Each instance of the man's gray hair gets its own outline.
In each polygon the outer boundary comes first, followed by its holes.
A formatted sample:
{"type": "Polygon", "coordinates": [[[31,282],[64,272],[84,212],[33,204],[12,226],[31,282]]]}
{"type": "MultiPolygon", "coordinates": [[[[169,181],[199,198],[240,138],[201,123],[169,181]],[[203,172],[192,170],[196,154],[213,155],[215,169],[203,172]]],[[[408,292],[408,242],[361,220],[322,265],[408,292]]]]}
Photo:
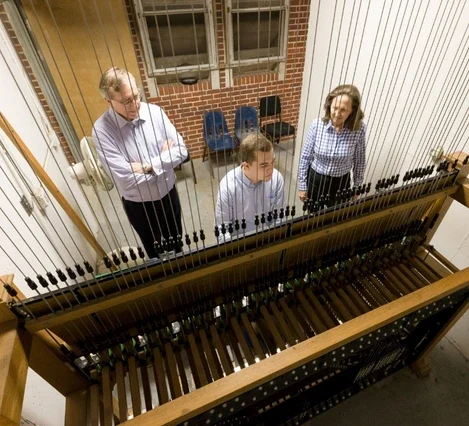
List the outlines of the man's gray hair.
{"type": "Polygon", "coordinates": [[[104,99],[110,100],[112,92],[120,92],[121,85],[125,85],[130,86],[133,92],[137,92],[137,85],[135,79],[131,73],[124,69],[113,67],[107,70],[102,74],[99,85],[99,90],[101,94],[104,99]]]}

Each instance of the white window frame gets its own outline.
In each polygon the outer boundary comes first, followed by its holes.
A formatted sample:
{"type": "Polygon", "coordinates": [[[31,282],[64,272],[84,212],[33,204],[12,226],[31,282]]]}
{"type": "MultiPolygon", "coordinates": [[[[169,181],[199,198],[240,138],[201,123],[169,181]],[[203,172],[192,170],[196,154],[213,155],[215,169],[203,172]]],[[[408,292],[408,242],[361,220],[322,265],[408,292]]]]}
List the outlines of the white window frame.
{"type": "Polygon", "coordinates": [[[290,0],[284,0],[284,6],[270,6],[268,0],[258,2],[265,4],[259,7],[240,9],[246,12],[256,12],[283,11],[283,25],[281,24],[280,46],[280,56],[249,59],[235,59],[232,17],[233,13],[237,11],[237,0],[225,0],[225,11],[226,35],[228,55],[228,64],[230,71],[230,81],[232,81],[233,72],[237,67],[245,65],[253,65],[266,63],[279,62],[278,71],[278,78],[282,81],[285,77],[285,68],[287,51],[288,35],[289,20],[290,4],[290,0]]]}
{"type": "MultiPolygon", "coordinates": [[[[154,16],[155,12],[144,12],[141,0],[133,0],[134,4],[143,47],[148,76],[153,77],[178,74],[188,71],[210,71],[210,79],[212,84],[212,88],[219,89],[218,57],[216,46],[215,29],[212,0],[204,0],[204,9],[205,23],[207,42],[207,51],[209,60],[209,64],[203,64],[180,67],[162,68],[158,69],[155,64],[146,21],[146,16],[154,16]]],[[[170,11],[171,14],[176,14],[191,13],[195,12],[200,13],[202,9],[194,9],[188,3],[188,8],[175,11],[170,11]]],[[[167,15],[166,11],[156,13],[158,15],[167,15]]]]}

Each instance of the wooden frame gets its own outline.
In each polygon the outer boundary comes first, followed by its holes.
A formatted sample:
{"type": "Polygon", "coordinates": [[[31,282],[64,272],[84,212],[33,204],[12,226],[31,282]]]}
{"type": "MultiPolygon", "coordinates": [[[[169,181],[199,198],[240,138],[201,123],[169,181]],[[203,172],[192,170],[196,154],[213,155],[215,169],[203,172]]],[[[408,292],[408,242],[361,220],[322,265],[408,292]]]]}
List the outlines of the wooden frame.
{"type": "MultiPolygon", "coordinates": [[[[289,348],[263,361],[194,391],[125,423],[125,425],[153,426],[160,425],[176,425],[204,412],[268,381],[338,348],[366,334],[379,328],[469,285],[469,267],[435,283],[349,321],[343,324],[289,348]]],[[[440,333],[444,335],[454,324],[468,306],[469,300],[450,320],[440,333]]],[[[429,351],[441,339],[440,335],[427,347],[429,351]]],[[[425,349],[423,356],[428,353],[425,349]]]]}
{"type": "MultiPolygon", "coordinates": [[[[370,221],[381,219],[417,206],[426,208],[425,216],[429,217],[427,229],[446,198],[457,190],[456,185],[420,199],[406,202],[384,210],[372,212],[367,215],[326,227],[313,233],[300,234],[259,250],[252,250],[219,262],[161,280],[156,280],[148,286],[112,296],[66,312],[25,322],[26,329],[20,329],[16,318],[7,305],[10,299],[3,289],[0,293],[0,343],[12,349],[3,353],[0,364],[1,374],[8,379],[0,389],[0,420],[7,425],[15,423],[20,415],[28,365],[66,397],[66,426],[75,426],[87,422],[83,414],[89,406],[94,423],[105,410],[108,415],[104,424],[110,424],[109,415],[118,417],[123,408],[111,398],[110,379],[106,381],[106,393],[102,396],[98,384],[90,382],[77,372],[57,347],[56,336],[51,337],[46,329],[85,315],[128,302],[165,289],[185,285],[197,277],[232,269],[267,256],[300,246],[305,243],[365,224],[370,221]]],[[[466,288],[469,284],[469,268],[459,271],[441,255],[427,246],[427,250],[418,253],[428,266],[444,278],[302,342],[237,373],[218,380],[124,423],[141,425],[176,424],[193,418],[290,371],[322,356],[365,335],[445,297],[466,288]]],[[[444,335],[469,307],[469,300],[466,300],[421,352],[414,365],[421,368],[426,366],[425,357],[444,335]]],[[[2,278],[13,286],[13,276],[2,278]]]]}

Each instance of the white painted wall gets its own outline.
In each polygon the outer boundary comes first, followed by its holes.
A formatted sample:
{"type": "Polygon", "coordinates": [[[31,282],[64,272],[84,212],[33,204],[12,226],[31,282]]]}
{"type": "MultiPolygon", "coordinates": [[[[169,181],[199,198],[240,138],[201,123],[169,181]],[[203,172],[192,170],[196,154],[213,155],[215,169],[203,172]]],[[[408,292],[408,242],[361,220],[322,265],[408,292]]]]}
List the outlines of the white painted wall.
{"type": "MultiPolygon", "coordinates": [[[[412,2],[367,0],[355,2],[345,0],[331,1],[312,0],[311,7],[298,130],[293,170],[297,170],[301,148],[312,120],[323,116],[323,103],[326,96],[337,84],[355,84],[362,94],[367,130],[367,170],[365,180],[375,184],[378,179],[400,173],[402,177],[406,170],[431,164],[429,152],[437,146],[443,147],[445,153],[459,151],[469,152],[469,129],[466,123],[469,105],[468,71],[467,51],[469,43],[466,31],[469,24],[469,4],[451,0],[445,2],[425,1],[412,2]],[[445,28],[451,28],[447,38],[445,28]],[[428,141],[436,135],[435,142],[428,141]]],[[[460,268],[469,267],[469,210],[454,201],[443,222],[431,243],[460,268]]],[[[293,193],[291,203],[298,199],[293,193]]]]}
{"type": "Polygon", "coordinates": [[[323,103],[326,96],[337,84],[355,84],[362,94],[367,130],[367,165],[366,180],[375,183],[379,179],[412,169],[430,164],[429,151],[436,146],[443,146],[446,153],[463,149],[469,135],[467,126],[458,127],[465,119],[469,107],[467,65],[460,53],[467,50],[467,44],[459,48],[469,21],[469,4],[451,0],[443,2],[422,0],[413,2],[366,0],[356,2],[348,0],[328,1],[312,0],[311,7],[298,130],[293,170],[296,170],[302,145],[312,120],[323,115],[323,103]],[[446,79],[454,70],[457,82],[451,88],[452,96],[439,96],[446,79]],[[433,135],[438,136],[433,143],[429,141],[433,135]],[[445,38],[446,28],[450,28],[449,36],[445,38]]]}
{"type": "MultiPolygon", "coordinates": [[[[36,295],[24,282],[25,275],[35,279],[37,273],[44,275],[45,271],[54,271],[58,267],[64,270],[65,266],[73,266],[76,261],[83,262],[83,257],[94,266],[96,255],[54,199],[46,209],[44,216],[36,207],[29,217],[20,204],[20,194],[28,192],[0,146],[0,179],[1,183],[0,198],[0,274],[15,273],[15,283],[27,297],[36,295]]],[[[96,232],[96,224],[76,182],[71,179],[67,172],[68,163],[61,148],[49,148],[49,144],[56,145],[58,141],[48,122],[37,98],[27,78],[2,25],[0,31],[0,74],[2,78],[2,93],[0,97],[0,109],[4,115],[40,163],[46,166],[46,171],[78,214],[82,215],[92,232],[96,232]]],[[[17,163],[20,169],[33,188],[40,188],[40,183],[22,156],[5,134],[0,130],[1,140],[17,163]]]]}
{"type": "MultiPolygon", "coordinates": [[[[96,256],[55,201],[47,207],[45,217],[35,208],[32,216],[28,216],[19,203],[20,197],[14,188],[27,192],[24,185],[17,183],[17,173],[11,170],[0,146],[0,275],[14,273],[16,284],[27,297],[35,295],[24,282],[24,276],[35,277],[36,273],[43,274],[58,267],[74,266],[68,251],[73,258],[82,261],[82,256],[92,264],[95,263],[96,256]]],[[[0,74],[2,78],[2,91],[0,97],[0,110],[17,132],[41,164],[45,162],[49,143],[55,143],[57,138],[51,130],[34,92],[19,62],[2,25],[0,25],[0,74]]],[[[62,426],[65,410],[65,398],[31,370],[29,369],[22,416],[40,426],[62,426]]],[[[46,171],[75,210],[80,214],[79,204],[92,232],[96,232],[96,226],[77,184],[69,178],[66,169],[68,163],[60,147],[52,149],[47,162],[46,171]],[[75,195],[71,197],[71,190],[75,195]]],[[[33,187],[40,187],[39,182],[21,155],[0,130],[0,137],[33,187]]]]}

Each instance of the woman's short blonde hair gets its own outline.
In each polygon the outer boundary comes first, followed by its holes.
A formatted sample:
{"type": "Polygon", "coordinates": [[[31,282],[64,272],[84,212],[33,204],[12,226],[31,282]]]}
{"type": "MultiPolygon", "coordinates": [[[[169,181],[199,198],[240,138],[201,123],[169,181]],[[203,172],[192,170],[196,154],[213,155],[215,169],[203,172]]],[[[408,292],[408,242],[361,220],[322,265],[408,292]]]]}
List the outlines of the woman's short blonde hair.
{"type": "Polygon", "coordinates": [[[352,112],[343,125],[351,131],[356,131],[360,130],[362,121],[364,117],[364,113],[361,109],[361,96],[359,90],[353,85],[347,84],[349,85],[342,85],[338,86],[332,91],[327,96],[324,104],[325,114],[322,119],[324,123],[328,123],[331,118],[330,112],[333,99],[341,95],[347,95],[351,99],[352,105],[352,112]]]}

